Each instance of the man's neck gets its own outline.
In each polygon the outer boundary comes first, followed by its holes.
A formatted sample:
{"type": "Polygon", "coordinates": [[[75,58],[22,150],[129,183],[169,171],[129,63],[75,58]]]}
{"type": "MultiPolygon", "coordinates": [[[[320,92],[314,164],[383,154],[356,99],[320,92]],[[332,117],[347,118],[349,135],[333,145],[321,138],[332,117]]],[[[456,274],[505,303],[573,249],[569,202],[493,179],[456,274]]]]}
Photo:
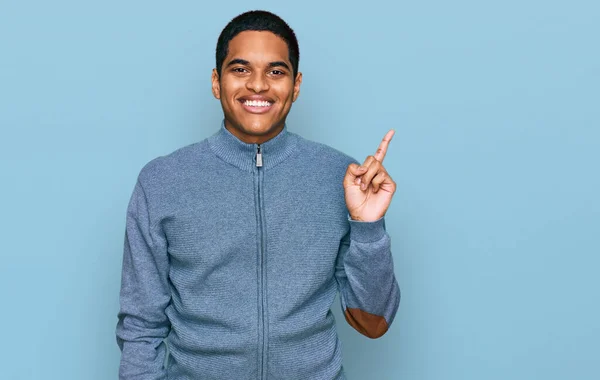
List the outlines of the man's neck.
{"type": "Polygon", "coordinates": [[[258,135],[254,135],[244,132],[239,129],[234,127],[227,121],[225,121],[225,128],[233,135],[241,141],[248,144],[262,144],[270,140],[278,135],[284,128],[285,124],[282,124],[271,129],[264,134],[258,135]]]}

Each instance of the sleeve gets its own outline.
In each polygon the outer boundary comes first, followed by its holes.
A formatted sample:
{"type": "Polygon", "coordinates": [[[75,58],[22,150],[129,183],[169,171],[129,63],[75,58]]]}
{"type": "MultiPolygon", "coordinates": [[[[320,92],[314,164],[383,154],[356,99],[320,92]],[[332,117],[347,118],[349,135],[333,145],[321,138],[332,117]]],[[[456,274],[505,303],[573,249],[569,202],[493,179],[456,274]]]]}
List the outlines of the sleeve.
{"type": "Polygon", "coordinates": [[[166,355],[166,345],[164,341],[170,329],[170,325],[165,310],[170,302],[170,292],[168,282],[168,258],[166,250],[166,237],[150,219],[148,203],[143,187],[138,179],[131,197],[127,213],[120,296],[120,308],[116,330],[117,343],[121,351],[119,374],[119,380],[150,380],[167,379],[166,371],[163,365],[166,355]]]}
{"type": "Polygon", "coordinates": [[[348,323],[360,333],[370,338],[379,338],[387,332],[394,318],[400,303],[400,290],[394,274],[390,237],[385,230],[385,222],[383,217],[377,221],[369,222],[356,221],[349,218],[350,230],[341,241],[336,266],[336,277],[340,294],[342,310],[348,323]]]}

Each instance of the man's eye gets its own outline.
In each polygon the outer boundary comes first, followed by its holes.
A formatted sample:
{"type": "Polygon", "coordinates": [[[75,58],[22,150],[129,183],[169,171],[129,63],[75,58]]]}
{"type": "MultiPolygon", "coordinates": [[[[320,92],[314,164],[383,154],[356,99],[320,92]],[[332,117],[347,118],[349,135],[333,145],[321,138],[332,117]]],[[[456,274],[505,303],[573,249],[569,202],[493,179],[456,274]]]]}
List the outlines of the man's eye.
{"type": "Polygon", "coordinates": [[[273,74],[276,75],[284,75],[284,72],[279,70],[274,70],[270,72],[273,74]]]}
{"type": "Polygon", "coordinates": [[[246,71],[246,69],[242,68],[234,68],[232,71],[239,73],[245,73],[246,71]]]}

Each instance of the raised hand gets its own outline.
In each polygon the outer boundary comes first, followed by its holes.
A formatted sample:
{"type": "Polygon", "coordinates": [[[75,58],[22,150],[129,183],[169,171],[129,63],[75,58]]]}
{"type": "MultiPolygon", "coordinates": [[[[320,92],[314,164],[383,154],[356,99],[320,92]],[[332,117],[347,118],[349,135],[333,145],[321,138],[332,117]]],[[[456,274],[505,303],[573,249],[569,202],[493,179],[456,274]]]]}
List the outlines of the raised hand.
{"type": "Polygon", "coordinates": [[[377,220],[384,216],[391,202],[392,197],[396,189],[396,184],[392,179],[384,168],[382,163],[387,151],[390,142],[394,134],[394,130],[389,130],[380,144],[374,156],[368,156],[362,165],[350,164],[347,169],[343,182],[345,193],[345,200],[351,218],[355,220],[368,222],[377,220]]]}

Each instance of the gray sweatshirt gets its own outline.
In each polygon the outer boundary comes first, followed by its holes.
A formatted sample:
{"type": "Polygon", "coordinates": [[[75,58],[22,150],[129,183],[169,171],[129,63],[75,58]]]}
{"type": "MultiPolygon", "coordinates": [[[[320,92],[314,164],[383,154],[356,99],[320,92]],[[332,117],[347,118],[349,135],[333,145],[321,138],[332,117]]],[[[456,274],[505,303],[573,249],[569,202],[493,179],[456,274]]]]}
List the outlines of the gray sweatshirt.
{"type": "Polygon", "coordinates": [[[371,223],[350,220],[345,203],[342,181],[348,165],[356,161],[328,146],[307,140],[286,130],[261,145],[243,143],[222,126],[218,132],[206,139],[149,162],[140,172],[127,211],[120,304],[116,334],[121,353],[120,378],[129,380],[178,379],[236,379],[320,380],[345,379],[340,344],[331,307],[338,290],[346,321],[361,333],[376,339],[387,331],[398,309],[401,294],[394,274],[390,243],[383,218],[371,223]]]}

